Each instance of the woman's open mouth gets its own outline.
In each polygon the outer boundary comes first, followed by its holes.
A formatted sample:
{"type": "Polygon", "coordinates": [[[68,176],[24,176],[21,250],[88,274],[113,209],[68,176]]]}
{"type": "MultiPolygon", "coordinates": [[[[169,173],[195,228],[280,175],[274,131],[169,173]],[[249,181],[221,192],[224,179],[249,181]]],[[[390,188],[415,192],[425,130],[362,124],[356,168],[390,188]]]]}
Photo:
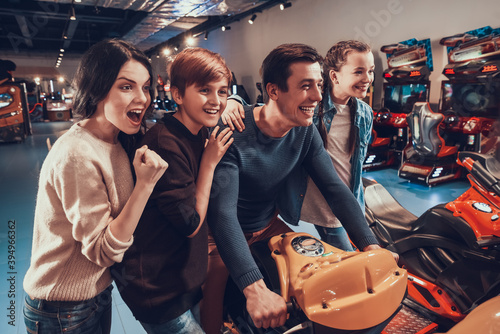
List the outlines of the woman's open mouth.
{"type": "Polygon", "coordinates": [[[137,124],[140,123],[141,119],[142,110],[138,109],[134,110],[131,110],[127,112],[127,116],[132,122],[137,124]]]}

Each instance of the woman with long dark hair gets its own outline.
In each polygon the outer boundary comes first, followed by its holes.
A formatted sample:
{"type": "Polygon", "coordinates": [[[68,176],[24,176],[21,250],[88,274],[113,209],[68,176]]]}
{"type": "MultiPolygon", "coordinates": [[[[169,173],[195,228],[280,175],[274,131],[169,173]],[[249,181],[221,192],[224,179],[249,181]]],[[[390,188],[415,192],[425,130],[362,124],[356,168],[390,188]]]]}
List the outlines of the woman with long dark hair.
{"type": "Polygon", "coordinates": [[[93,45],[83,56],[75,77],[76,92],[74,109],[83,119],[75,124],[54,143],[41,168],[35,215],[31,264],[24,278],[25,299],[24,316],[28,333],[109,333],[111,324],[111,277],[109,266],[122,260],[124,253],[133,242],[133,234],[146,203],[156,183],[167,167],[167,163],[154,152],[143,146],[134,153],[131,149],[139,136],[146,112],[151,106],[151,92],[152,72],[150,63],[145,55],[131,44],[118,40],[106,40],[93,45]],[[132,153],[136,180],[135,187],[129,157],[132,153]]]}

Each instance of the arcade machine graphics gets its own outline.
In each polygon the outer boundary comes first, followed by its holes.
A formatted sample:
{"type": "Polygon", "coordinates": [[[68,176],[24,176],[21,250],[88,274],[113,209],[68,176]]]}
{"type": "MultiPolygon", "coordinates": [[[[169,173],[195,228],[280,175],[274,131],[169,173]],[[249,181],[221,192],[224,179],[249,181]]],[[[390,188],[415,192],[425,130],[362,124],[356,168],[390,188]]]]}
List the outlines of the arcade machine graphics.
{"type": "Polygon", "coordinates": [[[374,113],[372,139],[363,166],[363,170],[401,165],[402,153],[408,142],[409,137],[406,116],[410,113],[415,102],[427,101],[430,88],[429,75],[433,68],[431,47],[429,39],[419,41],[414,38],[400,43],[381,46],[381,51],[387,54],[388,67],[383,74],[385,80],[384,84],[383,107],[374,113]]]}
{"type": "Polygon", "coordinates": [[[30,121],[25,83],[11,82],[0,85],[0,142],[21,142],[25,140],[28,135],[31,135],[31,125],[30,121]]]}
{"type": "MultiPolygon", "coordinates": [[[[439,113],[443,116],[436,129],[432,129],[433,133],[423,135],[429,141],[425,144],[415,142],[407,151],[409,158],[399,170],[399,176],[410,180],[423,181],[428,185],[432,185],[460,178],[463,170],[456,162],[457,152],[462,151],[471,151],[487,154],[492,154],[500,148],[499,142],[500,126],[500,79],[498,67],[500,66],[500,53],[498,45],[500,32],[498,28],[494,30],[489,27],[479,29],[461,34],[443,38],[439,43],[448,47],[448,57],[449,63],[444,67],[443,74],[450,79],[441,83],[441,95],[439,113]],[[425,151],[424,146],[431,147],[431,137],[434,137],[434,145],[438,144],[434,156],[425,151]]],[[[417,110],[412,116],[417,120],[417,110]]],[[[423,107],[421,111],[430,115],[423,107]]]]}

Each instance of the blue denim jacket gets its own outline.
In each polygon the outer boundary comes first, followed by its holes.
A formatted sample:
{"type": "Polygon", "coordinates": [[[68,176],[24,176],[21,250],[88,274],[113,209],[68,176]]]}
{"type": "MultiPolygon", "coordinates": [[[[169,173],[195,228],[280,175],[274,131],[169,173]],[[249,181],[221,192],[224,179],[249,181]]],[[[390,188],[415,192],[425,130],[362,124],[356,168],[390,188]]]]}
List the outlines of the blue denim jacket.
{"type": "MultiPolygon", "coordinates": [[[[364,102],[356,98],[351,98],[349,102],[350,109],[355,112],[354,127],[354,131],[356,131],[356,144],[355,149],[351,158],[351,188],[364,213],[364,194],[361,179],[362,167],[371,138],[373,118],[373,112],[370,106],[364,102]]],[[[300,217],[302,205],[307,187],[307,173],[303,168],[298,167],[288,181],[281,193],[278,199],[278,208],[281,216],[286,222],[294,225],[298,224],[300,217]]],[[[324,107],[324,111],[323,120],[328,133],[333,119],[337,112],[330,95],[324,107]]],[[[318,126],[319,121],[317,111],[313,120],[316,126],[318,126]]]]}

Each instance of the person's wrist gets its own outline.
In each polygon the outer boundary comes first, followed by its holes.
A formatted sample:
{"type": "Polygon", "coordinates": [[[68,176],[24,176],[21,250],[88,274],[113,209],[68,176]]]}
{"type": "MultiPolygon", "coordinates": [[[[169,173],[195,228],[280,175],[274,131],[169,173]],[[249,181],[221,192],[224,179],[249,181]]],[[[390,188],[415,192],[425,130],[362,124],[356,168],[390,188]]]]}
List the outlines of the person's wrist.
{"type": "Polygon", "coordinates": [[[202,168],[207,170],[214,171],[218,163],[218,161],[213,159],[210,155],[211,154],[203,154],[202,157],[200,164],[200,171],[202,168]]]}
{"type": "Polygon", "coordinates": [[[156,183],[151,182],[144,180],[142,180],[138,179],[136,183],[136,188],[140,191],[144,192],[146,194],[151,194],[153,191],[156,184],[156,183]]]}
{"type": "Polygon", "coordinates": [[[247,286],[243,289],[243,293],[247,299],[252,296],[257,294],[265,288],[266,288],[264,281],[261,279],[247,286]]]}
{"type": "Polygon", "coordinates": [[[372,250],[379,249],[381,248],[380,245],[376,244],[372,244],[367,246],[363,249],[363,251],[367,251],[372,250]]]}

